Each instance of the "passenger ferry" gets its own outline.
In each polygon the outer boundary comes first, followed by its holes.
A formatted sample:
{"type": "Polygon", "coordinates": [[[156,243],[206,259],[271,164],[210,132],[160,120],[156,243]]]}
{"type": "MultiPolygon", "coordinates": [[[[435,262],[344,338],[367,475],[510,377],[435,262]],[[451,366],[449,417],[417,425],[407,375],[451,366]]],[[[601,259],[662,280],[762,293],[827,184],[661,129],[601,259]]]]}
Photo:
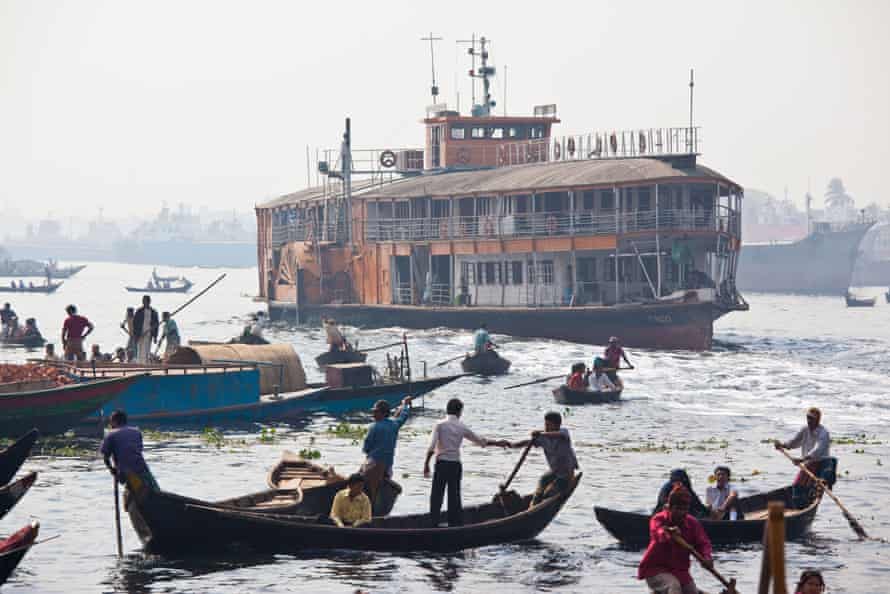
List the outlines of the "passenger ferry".
{"type": "Polygon", "coordinates": [[[353,149],[348,118],[341,147],[317,152],[317,184],[257,206],[259,289],[273,319],[311,320],[330,315],[339,322],[363,326],[423,328],[442,327],[471,329],[486,321],[491,332],[604,345],[613,334],[634,347],[701,350],[712,347],[713,321],[726,313],[748,307],[734,286],[740,247],[742,186],[699,162],[699,126],[600,131],[556,137],[552,128],[559,123],[555,105],[539,105],[527,116],[494,115],[489,80],[492,75],[484,40],[475,54],[483,63],[470,74],[483,82],[482,100],[466,115],[437,102],[426,109],[424,149],[353,149]]]}

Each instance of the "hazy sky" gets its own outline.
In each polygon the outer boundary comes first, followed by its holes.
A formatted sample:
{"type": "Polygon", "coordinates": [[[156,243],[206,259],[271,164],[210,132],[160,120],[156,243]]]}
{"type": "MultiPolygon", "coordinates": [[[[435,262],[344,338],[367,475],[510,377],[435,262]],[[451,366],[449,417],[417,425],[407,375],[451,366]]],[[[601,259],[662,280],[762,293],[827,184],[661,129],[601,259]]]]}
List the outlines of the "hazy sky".
{"type": "MultiPolygon", "coordinates": [[[[882,178],[890,156],[890,1],[707,2],[383,2],[61,1],[0,0],[0,202],[32,216],[89,214],[103,207],[108,215],[155,212],[163,201],[239,210],[306,185],[305,146],[336,146],[345,116],[353,117],[354,147],[421,146],[423,109],[429,102],[429,49],[418,39],[431,31],[446,39],[437,45],[437,63],[443,96],[452,106],[458,89],[464,111],[469,104],[469,60],[454,42],[475,32],[493,39],[492,55],[498,68],[508,65],[508,112],[528,114],[535,104],[556,102],[562,120],[556,133],[580,133],[600,129],[684,125],[688,118],[688,70],[696,68],[696,122],[704,127],[703,162],[743,184],[780,195],[786,185],[798,202],[809,180],[820,198],[828,177],[840,176],[859,204],[890,203],[882,178]]],[[[497,79],[495,98],[503,104],[502,79],[497,79]]]]}

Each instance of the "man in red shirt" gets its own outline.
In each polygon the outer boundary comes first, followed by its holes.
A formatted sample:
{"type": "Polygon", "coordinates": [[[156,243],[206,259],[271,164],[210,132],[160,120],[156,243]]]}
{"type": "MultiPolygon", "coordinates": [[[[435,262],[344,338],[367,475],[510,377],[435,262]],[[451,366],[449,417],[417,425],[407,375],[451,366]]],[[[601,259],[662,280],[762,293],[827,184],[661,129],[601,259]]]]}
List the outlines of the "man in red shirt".
{"type": "Polygon", "coordinates": [[[64,350],[65,358],[70,361],[76,360],[80,361],[85,359],[85,353],[83,349],[83,340],[93,331],[94,327],[92,323],[86,318],[77,314],[76,306],[70,304],[66,309],[68,316],[63,323],[62,334],[62,342],[64,350]]]}
{"type": "Polygon", "coordinates": [[[690,572],[690,552],[676,541],[675,537],[681,537],[702,555],[708,565],[712,566],[711,544],[701,524],[692,516],[688,514],[691,496],[684,487],[678,486],[671,491],[666,509],[654,515],[650,520],[650,543],[639,565],[637,578],[645,580],[651,591],[656,594],[697,594],[698,590],[690,572]]]}

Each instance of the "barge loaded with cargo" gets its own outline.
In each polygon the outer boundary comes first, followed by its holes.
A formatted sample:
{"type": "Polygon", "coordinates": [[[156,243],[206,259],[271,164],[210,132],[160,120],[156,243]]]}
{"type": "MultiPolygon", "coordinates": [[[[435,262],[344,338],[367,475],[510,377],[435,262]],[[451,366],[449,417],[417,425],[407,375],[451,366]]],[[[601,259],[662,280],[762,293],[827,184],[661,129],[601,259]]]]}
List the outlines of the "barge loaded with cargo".
{"type": "Polygon", "coordinates": [[[438,103],[426,108],[424,149],[353,150],[348,119],[342,147],[318,152],[318,184],[257,206],[259,290],[273,318],[294,317],[307,321],[330,315],[342,323],[367,326],[475,328],[483,320],[492,332],[603,345],[614,334],[632,347],[710,349],[715,319],[748,306],[734,287],[740,244],[742,186],[698,162],[700,129],[693,127],[639,129],[554,136],[551,128],[559,122],[555,105],[536,106],[531,116],[493,115],[489,80],[493,73],[483,41],[474,54],[483,64],[470,73],[483,82],[482,100],[467,116],[438,103]]]}

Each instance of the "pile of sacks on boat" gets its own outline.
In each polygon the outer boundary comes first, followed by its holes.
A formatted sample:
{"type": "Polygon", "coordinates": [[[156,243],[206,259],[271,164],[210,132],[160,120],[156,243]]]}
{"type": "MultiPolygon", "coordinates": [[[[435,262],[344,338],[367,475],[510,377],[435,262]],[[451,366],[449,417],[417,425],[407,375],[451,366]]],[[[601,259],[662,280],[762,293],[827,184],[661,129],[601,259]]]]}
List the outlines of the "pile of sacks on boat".
{"type": "Polygon", "coordinates": [[[57,386],[72,383],[74,380],[56,367],[38,363],[16,364],[7,363],[5,364],[0,364],[0,383],[8,383],[38,381],[53,381],[57,386]]]}

